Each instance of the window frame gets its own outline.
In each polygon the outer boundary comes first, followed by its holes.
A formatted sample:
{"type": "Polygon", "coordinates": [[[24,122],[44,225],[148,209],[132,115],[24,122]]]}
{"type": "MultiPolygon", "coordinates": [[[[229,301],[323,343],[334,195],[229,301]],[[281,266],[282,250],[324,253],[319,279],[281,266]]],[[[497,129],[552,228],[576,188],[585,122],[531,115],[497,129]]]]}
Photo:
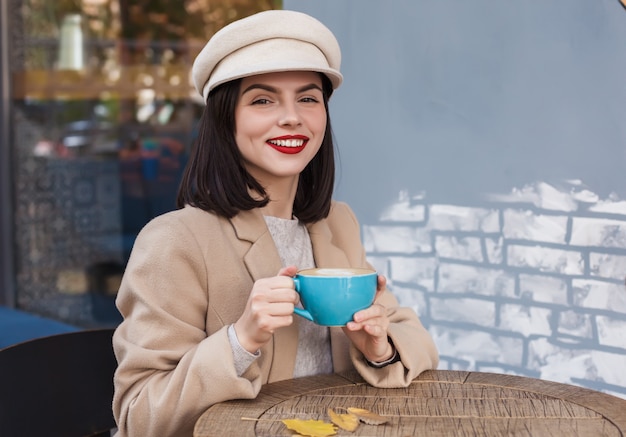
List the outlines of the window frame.
{"type": "Polygon", "coordinates": [[[11,70],[9,62],[10,58],[10,44],[11,26],[9,22],[10,6],[10,1],[0,1],[0,8],[0,206],[0,305],[11,307],[16,307],[16,294],[14,260],[13,220],[14,210],[12,183],[13,179],[11,144],[11,125],[10,121],[11,101],[11,93],[10,82],[11,70]]]}

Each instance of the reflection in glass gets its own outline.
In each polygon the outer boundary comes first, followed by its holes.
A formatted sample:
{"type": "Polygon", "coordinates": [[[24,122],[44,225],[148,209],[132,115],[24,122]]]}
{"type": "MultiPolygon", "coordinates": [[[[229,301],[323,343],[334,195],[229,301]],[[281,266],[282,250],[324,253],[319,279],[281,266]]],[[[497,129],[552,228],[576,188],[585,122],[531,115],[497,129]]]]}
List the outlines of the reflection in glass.
{"type": "Polygon", "coordinates": [[[20,56],[13,56],[13,102],[16,218],[17,307],[83,326],[116,324],[119,320],[113,301],[137,232],[153,217],[174,208],[175,196],[181,172],[195,138],[195,124],[203,108],[188,80],[193,59],[212,34],[224,25],[246,15],[267,9],[281,8],[281,1],[231,0],[191,0],[174,2],[163,0],[18,0],[22,23],[14,23],[20,56]]]}
{"type": "Polygon", "coordinates": [[[84,66],[83,39],[82,22],[81,14],[68,14],[64,17],[61,25],[60,32],[57,69],[62,70],[82,70],[84,66]]]}

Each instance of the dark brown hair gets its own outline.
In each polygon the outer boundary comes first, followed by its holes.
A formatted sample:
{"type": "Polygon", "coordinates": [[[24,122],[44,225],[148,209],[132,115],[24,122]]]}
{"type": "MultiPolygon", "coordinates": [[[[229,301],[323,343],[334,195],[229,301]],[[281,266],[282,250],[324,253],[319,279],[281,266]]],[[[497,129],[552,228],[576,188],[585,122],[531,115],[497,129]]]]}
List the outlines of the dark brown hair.
{"type": "MultiPolygon", "coordinates": [[[[187,204],[229,218],[235,216],[238,212],[265,206],[270,200],[262,186],[247,171],[235,140],[235,110],[238,100],[241,78],[220,85],[211,91],[199,123],[199,134],[184,171],[177,195],[177,207],[182,208],[187,204]],[[250,195],[249,188],[258,193],[262,198],[256,199],[250,195]]],[[[330,118],[328,108],[328,101],[333,91],[331,81],[321,73],[324,101],[327,116],[326,131],[319,151],[300,174],[299,181],[293,207],[293,214],[304,223],[316,222],[328,216],[334,187],[335,167],[335,155],[330,118]]]]}

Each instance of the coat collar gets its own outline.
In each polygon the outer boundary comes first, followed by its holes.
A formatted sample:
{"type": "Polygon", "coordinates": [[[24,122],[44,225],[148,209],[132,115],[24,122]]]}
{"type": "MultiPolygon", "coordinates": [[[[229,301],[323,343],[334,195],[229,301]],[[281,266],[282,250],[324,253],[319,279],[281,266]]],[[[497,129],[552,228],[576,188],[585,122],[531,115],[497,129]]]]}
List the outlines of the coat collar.
{"type": "MultiPolygon", "coordinates": [[[[259,208],[248,211],[242,211],[230,220],[238,239],[252,244],[244,257],[244,261],[254,281],[255,280],[275,275],[281,267],[281,262],[276,247],[259,208]]],[[[350,267],[349,261],[344,252],[333,243],[333,235],[326,219],[312,224],[307,225],[312,244],[314,259],[317,267],[350,267]]]]}

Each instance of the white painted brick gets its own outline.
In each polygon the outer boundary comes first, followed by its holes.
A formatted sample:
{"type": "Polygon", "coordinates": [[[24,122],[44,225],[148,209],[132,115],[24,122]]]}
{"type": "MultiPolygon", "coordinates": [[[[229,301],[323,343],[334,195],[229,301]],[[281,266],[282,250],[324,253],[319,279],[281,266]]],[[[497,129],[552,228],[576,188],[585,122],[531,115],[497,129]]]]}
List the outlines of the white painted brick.
{"type": "Polygon", "coordinates": [[[522,189],[514,188],[510,194],[491,194],[486,197],[493,201],[513,203],[517,204],[530,203],[534,204],[536,207],[549,210],[562,211],[567,212],[576,210],[578,206],[577,202],[569,191],[564,192],[544,182],[540,182],[535,184],[524,186],[522,189]]]}
{"type": "Polygon", "coordinates": [[[487,295],[515,297],[515,279],[513,275],[508,273],[501,269],[493,269],[446,263],[441,263],[439,267],[439,272],[437,292],[454,293],[474,293],[482,295],[487,295]]]}
{"type": "Polygon", "coordinates": [[[469,370],[476,370],[475,361],[482,361],[517,366],[522,365],[523,351],[523,339],[496,335],[480,331],[437,326],[431,326],[429,330],[441,355],[450,356],[470,362],[469,370]]]}
{"type": "Polygon", "coordinates": [[[622,248],[626,248],[626,221],[621,221],[609,219],[595,218],[574,218],[571,237],[570,244],[584,246],[622,248]]]}
{"type": "Polygon", "coordinates": [[[578,306],[586,308],[592,308],[606,310],[626,314],[626,291],[623,284],[616,284],[598,281],[581,279],[572,280],[573,294],[573,303],[578,306]]]}
{"type": "Polygon", "coordinates": [[[607,389],[601,389],[603,390],[598,390],[603,392],[605,392],[604,393],[625,399],[626,399],[626,395],[625,393],[621,393],[607,389]]]}
{"type": "Polygon", "coordinates": [[[567,231],[567,224],[568,218],[564,216],[534,215],[530,210],[520,210],[508,209],[503,212],[503,235],[505,239],[517,239],[541,242],[560,243],[566,243],[565,239],[567,231]]]}
{"type": "Polygon", "coordinates": [[[528,367],[533,370],[539,371],[541,379],[573,384],[572,378],[593,379],[596,375],[596,370],[590,352],[586,350],[573,350],[562,348],[550,343],[544,338],[540,338],[529,343],[529,358],[528,367]]]}
{"type": "Polygon", "coordinates": [[[490,364],[491,365],[481,365],[477,366],[476,370],[481,372],[490,373],[503,374],[521,376],[526,376],[525,374],[518,372],[502,367],[498,366],[494,366],[490,364]]]}
{"type": "Polygon", "coordinates": [[[572,349],[556,346],[543,337],[530,342],[528,366],[529,369],[539,371],[541,379],[577,385],[572,379],[585,379],[591,381],[599,381],[620,386],[626,387],[626,355],[590,350],[572,349]]]}
{"type": "Polygon", "coordinates": [[[464,361],[462,362],[446,360],[445,358],[441,358],[439,364],[438,369],[443,370],[467,371],[476,370],[464,361]]]}
{"type": "Polygon", "coordinates": [[[593,338],[593,325],[590,314],[582,314],[572,311],[564,311],[559,313],[558,318],[558,326],[557,330],[559,334],[566,334],[583,338],[593,338]]]}
{"type": "Polygon", "coordinates": [[[426,207],[421,204],[411,205],[408,199],[403,199],[393,204],[383,211],[380,217],[381,221],[397,221],[420,222],[425,222],[425,215],[426,207]]]}
{"type": "Polygon", "coordinates": [[[519,333],[527,337],[531,335],[538,335],[549,336],[551,333],[550,321],[551,311],[547,309],[523,305],[507,304],[503,304],[500,309],[500,324],[498,328],[519,333]]]}
{"type": "MultiPolygon", "coordinates": [[[[591,351],[591,356],[599,379],[609,384],[626,387],[626,354],[622,354],[599,351],[591,351]]],[[[626,398],[626,394],[622,393],[617,395],[626,398]]]]}
{"type": "Polygon", "coordinates": [[[434,291],[434,277],[437,263],[435,258],[399,257],[394,256],[389,258],[390,264],[390,271],[389,280],[402,282],[413,283],[425,288],[430,291],[434,291]]]}
{"type": "Polygon", "coordinates": [[[516,267],[527,267],[534,268],[543,272],[549,272],[573,275],[579,275],[583,273],[584,269],[584,262],[581,254],[577,251],[565,250],[535,246],[511,245],[507,247],[507,259],[508,265],[516,267]]]}
{"type": "Polygon", "coordinates": [[[501,264],[503,260],[502,254],[503,242],[503,238],[485,238],[485,244],[487,256],[487,261],[492,264],[501,264]]]}
{"type": "Polygon", "coordinates": [[[435,249],[439,257],[470,261],[481,262],[483,259],[480,239],[476,237],[461,237],[442,235],[438,235],[435,239],[435,249]]]}
{"type": "Polygon", "coordinates": [[[444,299],[436,298],[431,296],[430,303],[431,317],[439,321],[448,321],[472,323],[480,326],[491,327],[495,327],[495,303],[483,300],[468,298],[450,298],[444,299]]]}
{"type": "Polygon", "coordinates": [[[390,287],[391,291],[398,300],[400,306],[411,307],[421,318],[427,314],[427,306],[425,296],[425,292],[418,290],[409,288],[392,286],[394,287],[390,287]]]}
{"type": "Polygon", "coordinates": [[[497,210],[493,210],[449,205],[432,205],[429,210],[429,216],[428,227],[435,230],[458,231],[479,231],[493,233],[500,232],[500,224],[497,210]]]}
{"type": "Polygon", "coordinates": [[[567,298],[568,288],[565,280],[558,278],[546,276],[521,274],[519,277],[520,294],[522,298],[538,302],[561,304],[567,304],[567,298]]]}
{"type": "Polygon", "coordinates": [[[608,213],[616,214],[620,214],[626,216],[626,201],[622,200],[623,201],[615,201],[609,200],[607,201],[602,201],[595,205],[589,208],[590,211],[608,213]]]}
{"type": "MultiPolygon", "coordinates": [[[[606,346],[611,346],[624,349],[626,350],[626,321],[604,316],[597,316],[596,321],[598,332],[599,344],[606,346]]],[[[626,373],[626,368],[624,368],[624,372],[626,373]]]]}
{"type": "Polygon", "coordinates": [[[502,211],[502,224],[498,210],[444,205],[411,204],[405,195],[380,216],[389,224],[402,221],[399,227],[372,226],[364,228],[364,241],[370,262],[380,270],[387,270],[391,289],[402,305],[411,307],[422,316],[428,304],[434,320],[429,326],[442,357],[452,357],[441,365],[460,370],[504,371],[512,366],[538,372],[542,378],[574,384],[574,379],[586,379],[593,387],[593,380],[626,388],[626,355],[591,349],[605,347],[626,348],[626,323],[618,316],[592,314],[596,309],[626,315],[626,287],[621,283],[626,273],[626,220],[574,217],[581,201],[585,210],[626,215],[626,202],[604,202],[591,195],[559,190],[541,182],[511,197],[507,208],[502,211]],[[478,258],[477,244],[455,234],[457,239],[438,236],[434,248],[427,248],[433,230],[460,232],[484,232],[486,260],[478,258]],[[589,254],[588,266],[583,265],[586,258],[572,247],[548,248],[540,246],[544,242],[596,248],[611,247],[616,254],[606,254],[599,248],[589,254]],[[522,303],[531,305],[501,304],[469,298],[466,293],[520,298],[522,303]],[[498,309],[499,327],[529,337],[533,340],[482,332],[480,327],[467,329],[467,322],[493,330],[498,309]],[[502,270],[440,262],[441,256],[466,261],[500,264],[502,270]],[[528,200],[540,208],[563,212],[556,216],[522,212],[528,200]],[[510,245],[503,254],[508,238],[537,242],[537,246],[510,245]],[[519,289],[515,289],[516,267],[533,269],[546,274],[519,273],[519,289]],[[550,312],[559,310],[534,307],[531,302],[562,305],[561,311],[550,316],[550,312]],[[435,282],[439,293],[456,293],[459,298],[441,299],[433,292],[435,282]],[[398,255],[424,253],[432,251],[437,255],[427,258],[398,255]],[[548,338],[532,338],[537,335],[560,338],[560,346],[552,345],[548,338]],[[571,220],[572,230],[570,241],[566,242],[567,220],[571,220]],[[590,311],[583,314],[568,309],[570,304],[590,311]],[[414,284],[418,288],[394,286],[394,281],[414,284]],[[397,252],[396,257],[376,256],[376,252],[397,252]],[[529,342],[527,364],[523,355],[525,341],[529,342]],[[437,326],[436,320],[446,321],[447,326],[437,326]],[[589,274],[585,279],[565,277],[589,274]],[[601,279],[618,280],[620,284],[610,283],[601,279]],[[504,259],[509,266],[501,266],[504,259]],[[478,370],[476,362],[483,362],[478,370]],[[574,343],[569,348],[565,342],[574,343]]]}
{"type": "Polygon", "coordinates": [[[432,248],[431,239],[429,231],[423,228],[416,228],[408,226],[363,226],[363,244],[367,252],[382,252],[417,253],[432,252],[432,248]]]}
{"type": "Polygon", "coordinates": [[[626,276],[626,256],[612,254],[592,253],[589,255],[590,271],[591,275],[609,279],[614,279],[623,280],[626,276]]]}

